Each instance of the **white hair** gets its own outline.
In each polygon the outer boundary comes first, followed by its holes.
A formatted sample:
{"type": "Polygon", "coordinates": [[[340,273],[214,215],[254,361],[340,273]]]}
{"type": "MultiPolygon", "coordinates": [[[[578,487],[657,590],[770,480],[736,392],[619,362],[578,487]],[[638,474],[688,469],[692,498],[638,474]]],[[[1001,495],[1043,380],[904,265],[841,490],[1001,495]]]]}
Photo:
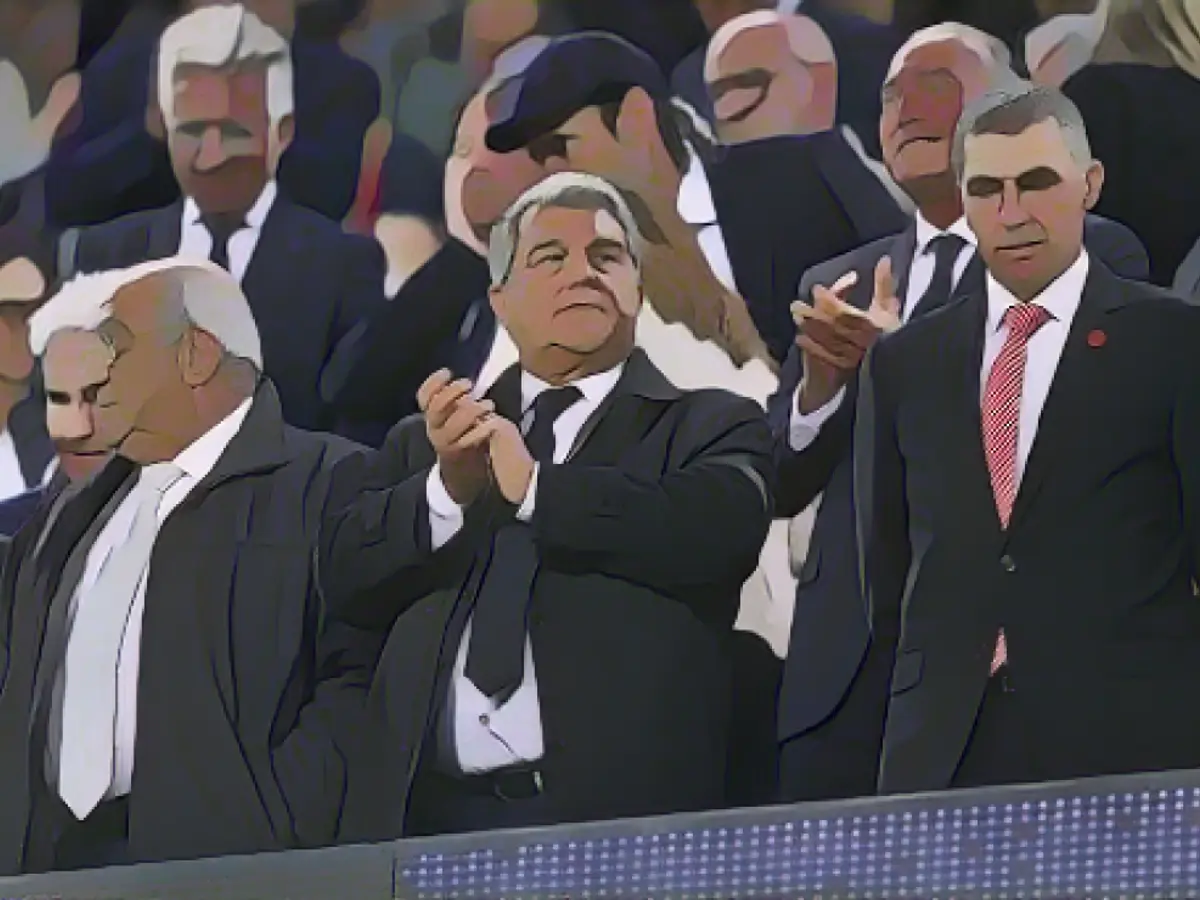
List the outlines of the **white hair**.
{"type": "Polygon", "coordinates": [[[992,35],[977,28],[957,22],[942,22],[914,32],[894,55],[885,80],[890,81],[899,71],[908,55],[918,48],[930,44],[951,41],[957,42],[976,55],[988,70],[1012,70],[1012,53],[1004,42],[992,35]]]}
{"type": "Polygon", "coordinates": [[[705,80],[712,80],[716,77],[719,58],[735,38],[748,30],[767,27],[781,27],[785,30],[790,50],[797,60],[807,65],[831,64],[836,62],[836,55],[832,44],[822,28],[810,18],[796,14],[784,14],[770,10],[759,10],[734,17],[718,28],[710,40],[705,55],[705,80]]]}
{"type": "Polygon", "coordinates": [[[644,253],[644,238],[627,203],[617,188],[602,178],[576,172],[565,172],[552,175],[525,191],[509,208],[491,230],[488,252],[488,262],[493,286],[506,282],[511,273],[522,229],[532,215],[546,208],[564,208],[603,211],[610,213],[624,232],[628,251],[636,266],[640,268],[644,253]]]}
{"type": "Polygon", "coordinates": [[[211,335],[230,356],[250,362],[261,372],[263,367],[260,335],[248,301],[237,282],[224,270],[206,260],[171,257],[116,270],[78,275],[67,283],[31,317],[29,325],[30,346],[36,357],[43,356],[52,336],[67,330],[94,332],[113,317],[112,305],[119,291],[150,276],[163,275],[176,290],[171,296],[178,301],[178,307],[168,311],[178,316],[180,325],[195,327],[211,335]]]}
{"type": "Polygon", "coordinates": [[[175,122],[174,108],[178,69],[184,65],[218,69],[255,63],[266,65],[266,101],[271,123],[275,125],[294,112],[293,69],[290,48],[285,38],[240,4],[202,7],[172,23],[163,33],[159,41],[157,81],[158,99],[166,123],[170,126],[175,122]]]}

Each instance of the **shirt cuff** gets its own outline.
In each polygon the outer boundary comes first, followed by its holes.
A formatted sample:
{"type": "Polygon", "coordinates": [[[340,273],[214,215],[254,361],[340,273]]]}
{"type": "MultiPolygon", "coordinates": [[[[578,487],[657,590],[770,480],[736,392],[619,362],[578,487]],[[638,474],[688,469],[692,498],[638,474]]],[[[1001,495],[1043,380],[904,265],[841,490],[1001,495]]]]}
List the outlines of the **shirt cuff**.
{"type": "Polygon", "coordinates": [[[426,498],[429,509],[432,548],[436,550],[448,543],[464,525],[464,511],[449,494],[441,477],[440,466],[435,464],[429,474],[426,484],[426,498]]]}
{"type": "Polygon", "coordinates": [[[808,449],[818,436],[822,427],[840,407],[845,397],[846,388],[842,387],[834,397],[824,405],[811,413],[802,413],[799,408],[800,388],[794,394],[789,428],[789,445],[794,452],[800,453],[808,449]]]}
{"type": "Polygon", "coordinates": [[[527,523],[531,521],[534,513],[536,491],[540,467],[540,463],[535,462],[529,484],[523,499],[515,515],[517,520],[527,523]]]}

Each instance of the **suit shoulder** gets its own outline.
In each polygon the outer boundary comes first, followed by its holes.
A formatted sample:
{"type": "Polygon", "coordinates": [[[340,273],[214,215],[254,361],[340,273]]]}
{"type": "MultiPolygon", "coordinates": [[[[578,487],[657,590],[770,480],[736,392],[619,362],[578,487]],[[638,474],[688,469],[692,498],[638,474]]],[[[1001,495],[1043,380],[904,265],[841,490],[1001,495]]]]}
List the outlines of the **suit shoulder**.
{"type": "Polygon", "coordinates": [[[288,215],[294,227],[300,230],[306,238],[320,242],[328,248],[335,248],[342,252],[363,254],[376,252],[383,253],[374,239],[367,236],[346,232],[340,223],[316,211],[289,200],[287,204],[288,215]]]}
{"type": "Polygon", "coordinates": [[[683,391],[681,400],[682,414],[687,417],[730,426],[761,421],[766,424],[766,414],[762,406],[756,401],[745,396],[723,388],[700,388],[692,390],[683,391]]]}
{"type": "Polygon", "coordinates": [[[140,230],[146,230],[172,214],[175,209],[174,205],[128,213],[114,219],[89,225],[79,226],[78,233],[81,241],[88,239],[102,241],[122,236],[140,230]]]}
{"type": "Polygon", "coordinates": [[[285,443],[295,458],[311,459],[319,467],[334,465],[341,460],[356,453],[368,452],[369,448],[342,436],[326,433],[308,431],[290,426],[285,426],[285,443]]]}
{"type": "Polygon", "coordinates": [[[815,284],[829,286],[843,275],[852,270],[859,272],[860,279],[873,272],[874,267],[887,250],[895,235],[878,238],[835,257],[813,266],[805,272],[801,279],[800,294],[804,299],[809,297],[815,284]]]}

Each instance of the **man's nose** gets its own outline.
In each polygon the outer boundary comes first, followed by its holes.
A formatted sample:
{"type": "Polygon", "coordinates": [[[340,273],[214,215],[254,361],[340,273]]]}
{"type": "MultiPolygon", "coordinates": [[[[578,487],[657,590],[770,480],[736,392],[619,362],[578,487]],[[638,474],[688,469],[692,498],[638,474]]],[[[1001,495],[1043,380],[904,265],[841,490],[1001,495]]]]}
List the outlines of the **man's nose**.
{"type": "Polygon", "coordinates": [[[1015,227],[1025,224],[1028,220],[1029,216],[1022,206],[1020,193],[1014,184],[1008,183],[1004,188],[1000,196],[999,215],[1001,223],[1008,227],[1015,227]]]}
{"type": "Polygon", "coordinates": [[[48,431],[52,439],[63,441],[79,441],[92,437],[95,431],[91,405],[81,405],[76,407],[53,406],[48,409],[47,418],[48,431]]]}
{"type": "Polygon", "coordinates": [[[199,172],[208,172],[221,166],[229,159],[219,129],[215,126],[207,129],[202,138],[192,167],[199,172]]]}

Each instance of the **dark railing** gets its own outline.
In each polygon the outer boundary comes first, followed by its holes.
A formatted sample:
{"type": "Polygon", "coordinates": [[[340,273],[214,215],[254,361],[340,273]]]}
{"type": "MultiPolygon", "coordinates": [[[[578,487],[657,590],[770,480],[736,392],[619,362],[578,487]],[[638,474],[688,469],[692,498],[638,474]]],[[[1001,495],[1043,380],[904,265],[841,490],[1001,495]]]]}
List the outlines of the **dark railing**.
{"type": "Polygon", "coordinates": [[[1173,772],[1062,783],[703,814],[399,842],[392,844],[112,869],[0,880],[0,899],[21,900],[410,900],[542,898],[657,900],[708,900],[818,897],[822,900],[942,900],[1035,900],[1055,898],[1146,900],[1200,898],[1200,772],[1173,772]]]}

